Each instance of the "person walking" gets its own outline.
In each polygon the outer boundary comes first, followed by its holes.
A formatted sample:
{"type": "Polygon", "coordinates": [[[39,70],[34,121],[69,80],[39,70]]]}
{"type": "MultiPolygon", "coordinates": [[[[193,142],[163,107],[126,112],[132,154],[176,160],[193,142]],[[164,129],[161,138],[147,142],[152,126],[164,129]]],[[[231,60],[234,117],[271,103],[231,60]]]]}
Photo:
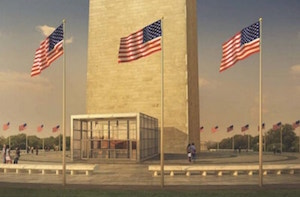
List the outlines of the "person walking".
{"type": "Polygon", "coordinates": [[[11,165],[12,161],[10,153],[10,149],[9,145],[6,145],[6,149],[5,153],[6,157],[5,156],[6,160],[6,163],[10,163],[11,165]]]}
{"type": "Polygon", "coordinates": [[[193,142],[190,148],[191,150],[192,161],[195,162],[196,160],[196,148],[193,142]]]}
{"type": "Polygon", "coordinates": [[[192,145],[188,144],[186,149],[188,158],[188,161],[191,162],[192,155],[191,150],[191,146],[192,145]]]}
{"type": "Polygon", "coordinates": [[[36,155],[38,155],[39,149],[39,147],[37,145],[35,151],[36,151],[36,155]]]}
{"type": "Polygon", "coordinates": [[[14,164],[18,164],[18,163],[20,156],[20,150],[18,146],[16,149],[14,160],[14,164]]]}

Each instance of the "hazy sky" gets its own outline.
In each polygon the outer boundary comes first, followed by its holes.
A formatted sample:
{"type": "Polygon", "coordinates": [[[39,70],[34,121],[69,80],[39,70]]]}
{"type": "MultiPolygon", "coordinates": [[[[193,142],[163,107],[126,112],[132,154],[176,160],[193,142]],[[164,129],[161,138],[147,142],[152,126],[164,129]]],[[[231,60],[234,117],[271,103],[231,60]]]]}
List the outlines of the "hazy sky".
{"type": "MultiPolygon", "coordinates": [[[[249,123],[250,129],[246,132],[252,135],[257,135],[258,118],[259,68],[259,53],[255,54],[240,62],[220,74],[219,69],[222,53],[222,44],[243,28],[263,18],[262,48],[263,86],[263,121],[268,129],[277,122],[290,123],[300,119],[299,107],[300,93],[300,0],[198,0],[197,10],[198,14],[199,93],[200,97],[200,124],[205,127],[200,140],[217,140],[241,133],[241,127],[249,123]],[[219,126],[218,132],[212,134],[210,129],[215,126],[219,126]],[[226,128],[234,124],[234,131],[226,133],[226,128]]],[[[70,114],[85,114],[88,23],[89,4],[87,0],[0,0],[0,92],[0,124],[11,123],[10,130],[4,131],[0,130],[2,136],[19,134],[18,128],[19,124],[27,123],[28,127],[24,132],[42,137],[52,135],[52,127],[62,123],[62,56],[38,76],[31,78],[30,74],[35,52],[42,40],[55,28],[61,24],[62,19],[66,19],[66,35],[67,43],[66,47],[67,67],[67,120],[66,125],[69,135],[70,114]],[[37,133],[37,127],[44,123],[44,128],[41,133],[37,133]]]]}
{"type": "Polygon", "coordinates": [[[222,44],[243,28],[252,24],[262,18],[262,89],[263,121],[266,125],[266,130],[271,128],[273,124],[275,124],[280,121],[284,124],[293,122],[300,119],[299,107],[300,93],[300,1],[295,0],[199,0],[197,9],[198,13],[198,38],[200,101],[200,123],[204,128],[201,140],[218,140],[224,137],[229,137],[236,134],[241,134],[241,127],[249,123],[249,130],[245,132],[253,135],[257,135],[259,116],[259,52],[242,61],[237,62],[234,66],[220,73],[218,72],[222,53],[222,44]],[[211,134],[211,127],[219,126],[218,132],[211,134]],[[234,131],[227,133],[226,128],[234,124],[234,131]]]}
{"type": "Polygon", "coordinates": [[[0,0],[0,41],[1,45],[0,50],[0,89],[1,93],[0,100],[0,111],[1,134],[5,136],[19,134],[18,127],[21,124],[27,123],[27,128],[24,132],[42,137],[52,135],[52,127],[62,124],[62,78],[63,58],[61,57],[54,62],[50,67],[43,71],[41,75],[31,78],[30,74],[36,49],[39,47],[41,41],[45,39],[45,34],[48,34],[61,24],[63,19],[66,19],[66,38],[68,42],[66,46],[67,82],[67,117],[66,127],[69,128],[70,123],[69,118],[71,114],[81,114],[85,113],[85,98],[87,55],[88,19],[89,6],[88,1],[84,0],[0,0]],[[11,124],[10,129],[6,131],[2,131],[2,125],[9,121],[11,124]],[[44,128],[41,133],[37,133],[37,127],[44,123],[44,128]]]}

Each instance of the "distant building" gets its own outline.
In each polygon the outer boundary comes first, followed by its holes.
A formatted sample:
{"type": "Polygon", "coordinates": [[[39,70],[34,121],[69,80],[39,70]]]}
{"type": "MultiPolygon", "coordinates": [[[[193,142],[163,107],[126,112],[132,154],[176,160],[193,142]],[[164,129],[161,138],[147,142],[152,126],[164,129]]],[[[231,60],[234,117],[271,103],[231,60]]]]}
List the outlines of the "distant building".
{"type": "Polygon", "coordinates": [[[199,118],[198,64],[197,39],[197,31],[196,0],[138,0],[90,0],[89,17],[88,54],[86,108],[86,114],[112,114],[141,112],[158,119],[158,124],[161,125],[161,63],[163,58],[164,76],[164,147],[165,153],[184,153],[187,143],[195,142],[196,148],[200,149],[199,118]],[[162,18],[163,16],[163,53],[159,51],[149,56],[127,63],[118,63],[118,52],[121,37],[125,37],[162,18]]]}

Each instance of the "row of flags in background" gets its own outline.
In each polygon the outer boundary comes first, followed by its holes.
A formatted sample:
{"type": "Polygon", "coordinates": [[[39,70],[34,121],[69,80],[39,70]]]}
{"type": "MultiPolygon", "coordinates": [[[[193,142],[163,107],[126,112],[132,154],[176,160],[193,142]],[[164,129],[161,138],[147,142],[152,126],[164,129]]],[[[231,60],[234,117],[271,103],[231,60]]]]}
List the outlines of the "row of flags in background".
{"type": "MultiPolygon", "coordinates": [[[[244,132],[249,129],[249,124],[246,125],[242,127],[241,126],[241,131],[244,132]]],[[[214,133],[218,131],[219,127],[218,126],[214,126],[216,127],[211,128],[211,132],[214,133]]],[[[227,132],[233,131],[234,127],[233,125],[229,125],[231,126],[227,127],[227,132]]],[[[204,131],[204,127],[202,125],[200,128],[200,132],[203,132],[204,131]]],[[[264,130],[265,125],[263,122],[262,126],[264,127],[262,127],[264,130]]]]}
{"type": "MultiPolygon", "coordinates": [[[[281,122],[277,122],[279,123],[274,124],[272,128],[273,130],[277,130],[281,128],[282,123],[281,122]]],[[[296,121],[292,124],[293,129],[295,129],[300,126],[300,120],[296,121]]],[[[241,127],[241,132],[244,132],[248,130],[249,128],[249,124],[244,125],[246,126],[241,127]]],[[[211,128],[211,132],[214,133],[218,131],[219,127],[218,126],[214,126],[216,127],[211,128]]],[[[227,127],[227,132],[233,131],[234,127],[234,125],[229,125],[231,126],[227,127]]],[[[204,128],[202,125],[200,128],[200,132],[204,132],[204,128]]],[[[265,129],[265,123],[262,123],[262,129],[265,129]]],[[[259,125],[258,127],[258,132],[259,130],[259,125]]]]}
{"type": "MultiPolygon", "coordinates": [[[[19,125],[19,131],[24,131],[27,127],[27,123],[26,123],[19,125]]],[[[8,123],[3,124],[3,131],[4,131],[8,130],[10,126],[10,122],[6,122],[8,123]]],[[[52,132],[54,133],[58,131],[59,131],[60,126],[58,125],[52,128],[52,132]]],[[[37,127],[37,132],[42,132],[42,131],[44,127],[44,125],[42,124],[37,127]]]]}

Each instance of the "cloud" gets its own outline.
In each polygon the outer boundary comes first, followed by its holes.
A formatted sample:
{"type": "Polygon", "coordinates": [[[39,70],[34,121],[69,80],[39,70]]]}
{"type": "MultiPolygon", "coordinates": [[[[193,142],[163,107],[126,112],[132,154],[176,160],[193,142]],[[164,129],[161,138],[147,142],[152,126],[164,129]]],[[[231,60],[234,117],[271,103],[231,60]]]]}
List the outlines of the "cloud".
{"type": "Polygon", "coordinates": [[[47,37],[56,29],[54,27],[46,26],[48,25],[44,25],[42,26],[37,26],[36,29],[46,37],[47,37]]]}
{"type": "Polygon", "coordinates": [[[210,84],[209,81],[203,78],[200,78],[199,76],[198,80],[199,88],[201,88],[209,85],[210,84]]]}
{"type": "Polygon", "coordinates": [[[53,88],[51,84],[48,79],[40,76],[33,77],[36,79],[31,78],[30,73],[26,72],[27,73],[23,73],[12,71],[0,71],[0,90],[10,90],[14,91],[15,89],[19,90],[30,91],[42,91],[53,88]]]}
{"type": "Polygon", "coordinates": [[[300,74],[300,65],[295,65],[290,68],[290,72],[293,74],[300,74]]]}
{"type": "Polygon", "coordinates": [[[71,36],[70,38],[66,39],[66,44],[73,43],[73,37],[71,36]]]}
{"type": "MultiPolygon", "coordinates": [[[[55,27],[52,27],[45,25],[41,26],[37,26],[36,29],[46,37],[48,37],[55,29],[55,27]]],[[[74,39],[72,35],[71,37],[66,39],[66,44],[74,43],[73,42],[74,39]]]]}

